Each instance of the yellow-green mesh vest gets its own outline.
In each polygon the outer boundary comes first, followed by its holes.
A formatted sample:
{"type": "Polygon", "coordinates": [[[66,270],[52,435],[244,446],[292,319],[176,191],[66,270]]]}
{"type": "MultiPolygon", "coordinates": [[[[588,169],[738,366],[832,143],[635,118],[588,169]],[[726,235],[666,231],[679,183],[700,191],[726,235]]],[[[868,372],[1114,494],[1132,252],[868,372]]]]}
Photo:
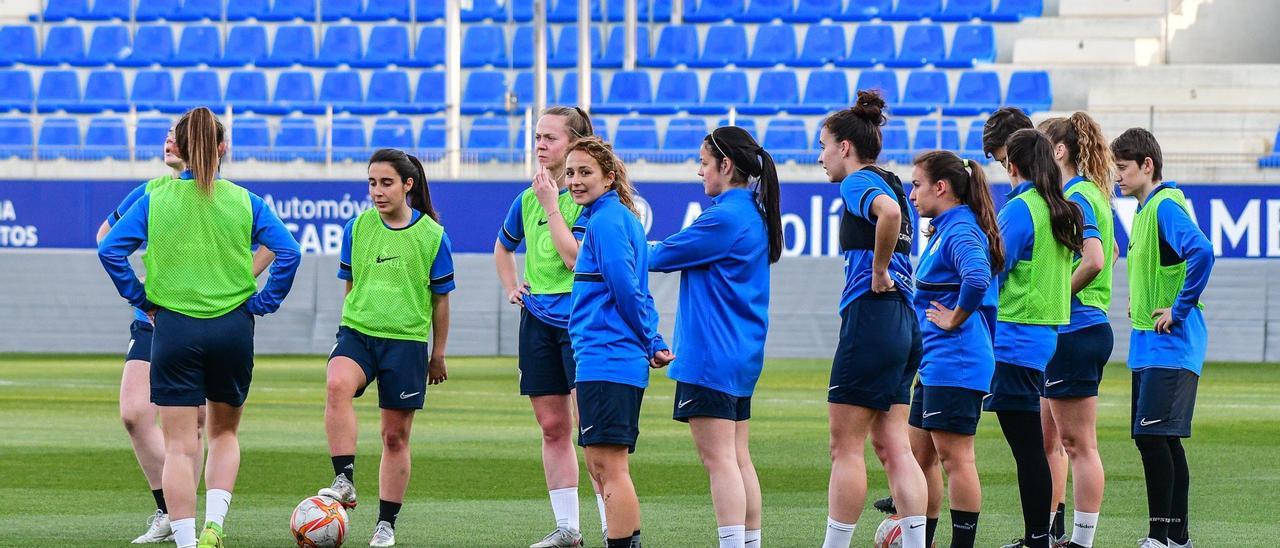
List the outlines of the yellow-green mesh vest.
{"type": "Polygon", "coordinates": [[[432,323],[433,304],[430,289],[430,273],[443,237],[443,227],[425,214],[403,229],[391,229],[386,227],[376,209],[370,208],[358,215],[352,229],[351,260],[353,285],[344,302],[341,324],[370,336],[394,339],[428,342],[432,323]]]}
{"type": "Polygon", "coordinates": [[[158,188],[170,182],[180,180],[175,178],[170,174],[166,174],[147,181],[144,192],[149,193],[158,188]]]}
{"type": "Polygon", "coordinates": [[[1070,320],[1070,283],[1072,252],[1055,240],[1051,230],[1049,208],[1042,196],[1033,188],[1012,199],[1021,200],[1027,205],[1034,227],[1032,259],[1015,263],[1000,289],[998,315],[1000,321],[1034,325],[1067,325],[1070,320]]]}
{"type": "Polygon", "coordinates": [[[224,315],[244,303],[257,290],[252,271],[252,239],[253,217],[248,191],[226,180],[216,180],[211,195],[201,191],[195,181],[176,179],[150,189],[147,236],[148,248],[144,258],[147,274],[145,284],[147,299],[158,306],[197,318],[214,318],[224,315]]]}
{"type": "MultiPolygon", "coordinates": [[[[522,216],[526,246],[525,261],[525,278],[530,286],[530,292],[534,294],[570,294],[573,284],[573,272],[566,267],[554,244],[545,213],[533,190],[526,190],[522,195],[522,216]]],[[[574,202],[570,193],[562,191],[558,198],[559,210],[566,225],[572,229],[583,208],[574,202]]]]}
{"type": "MultiPolygon", "coordinates": [[[[1089,202],[1095,214],[1097,226],[1102,238],[1101,244],[1104,256],[1104,263],[1101,272],[1084,288],[1075,295],[1083,305],[1108,311],[1111,301],[1113,278],[1113,266],[1115,249],[1114,220],[1110,202],[1098,186],[1089,180],[1082,180],[1071,187],[1066,193],[1067,198],[1080,194],[1089,202]]],[[[1076,259],[1072,265],[1073,273],[1082,260],[1076,259]]]]}
{"type": "MultiPolygon", "coordinates": [[[[1154,330],[1154,319],[1152,315],[1156,309],[1172,307],[1185,282],[1186,274],[1185,260],[1171,265],[1162,265],[1159,239],[1158,210],[1163,201],[1172,201],[1184,210],[1188,210],[1183,192],[1175,188],[1164,188],[1151,197],[1135,215],[1126,264],[1129,278],[1130,314],[1133,329],[1147,331],[1154,330]]],[[[1202,304],[1197,303],[1198,307],[1203,308],[1202,304]]]]}

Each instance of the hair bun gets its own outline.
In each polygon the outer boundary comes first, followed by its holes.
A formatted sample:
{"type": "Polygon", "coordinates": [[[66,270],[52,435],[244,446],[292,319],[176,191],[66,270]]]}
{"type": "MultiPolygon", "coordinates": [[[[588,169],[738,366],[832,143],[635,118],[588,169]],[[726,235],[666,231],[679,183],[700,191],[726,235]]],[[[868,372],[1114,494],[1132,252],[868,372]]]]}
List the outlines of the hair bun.
{"type": "Polygon", "coordinates": [[[886,104],[881,94],[876,90],[862,90],[858,92],[856,103],[852,108],[853,113],[857,116],[875,125],[883,125],[887,120],[883,112],[886,106],[886,104]]]}

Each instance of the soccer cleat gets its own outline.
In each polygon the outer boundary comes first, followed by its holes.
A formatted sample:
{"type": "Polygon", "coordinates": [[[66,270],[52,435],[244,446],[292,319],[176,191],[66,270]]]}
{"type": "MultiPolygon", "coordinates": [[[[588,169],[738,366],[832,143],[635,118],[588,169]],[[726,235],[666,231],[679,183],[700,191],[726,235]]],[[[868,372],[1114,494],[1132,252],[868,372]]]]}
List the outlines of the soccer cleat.
{"type": "Polygon", "coordinates": [[[357,503],[357,496],[355,486],[342,474],[338,474],[330,487],[320,489],[316,495],[330,498],[339,502],[346,508],[351,509],[356,507],[357,503]]]}
{"type": "Polygon", "coordinates": [[[1013,540],[1010,544],[1003,545],[1001,548],[1021,548],[1025,546],[1022,538],[1018,538],[1013,540]]]}
{"type": "Polygon", "coordinates": [[[1070,543],[1070,539],[1067,535],[1059,536],[1053,536],[1051,533],[1050,540],[1050,544],[1051,548],[1064,548],[1068,547],[1070,543]]]}
{"type": "Polygon", "coordinates": [[[1171,539],[1169,543],[1168,548],[1193,548],[1193,543],[1189,538],[1185,544],[1180,544],[1172,540],[1171,539]]]}
{"type": "Polygon", "coordinates": [[[1167,545],[1157,540],[1148,537],[1138,540],[1138,548],[1169,548],[1167,545]]]}
{"type": "Polygon", "coordinates": [[[394,528],[388,521],[379,521],[375,529],[374,534],[370,542],[369,546],[374,547],[386,547],[395,546],[395,533],[394,528]]]}
{"type": "Polygon", "coordinates": [[[161,543],[173,540],[173,535],[169,517],[161,510],[157,509],[154,515],[149,518],[147,531],[133,540],[131,544],[140,544],[161,543]]]}
{"type": "Polygon", "coordinates": [[[873,507],[877,510],[890,515],[895,515],[897,512],[892,496],[877,500],[873,503],[873,507]]]}
{"type": "Polygon", "coordinates": [[[198,540],[197,548],[225,548],[223,527],[215,523],[206,523],[203,531],[198,540]]]}
{"type": "Polygon", "coordinates": [[[560,527],[553,531],[540,541],[531,545],[530,548],[551,548],[578,547],[583,545],[583,539],[581,535],[578,531],[560,527]]]}

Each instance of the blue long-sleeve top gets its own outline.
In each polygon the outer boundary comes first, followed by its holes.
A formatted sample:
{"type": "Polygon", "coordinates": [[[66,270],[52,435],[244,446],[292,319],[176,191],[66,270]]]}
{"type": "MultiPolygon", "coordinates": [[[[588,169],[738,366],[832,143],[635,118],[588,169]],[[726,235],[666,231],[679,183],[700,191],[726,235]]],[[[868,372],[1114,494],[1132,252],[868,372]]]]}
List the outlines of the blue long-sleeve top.
{"type": "MultiPolygon", "coordinates": [[[[1150,367],[1179,368],[1186,369],[1198,375],[1202,372],[1208,336],[1202,311],[1196,306],[1207,285],[1215,259],[1211,243],[1186,211],[1170,200],[1164,200],[1156,211],[1160,247],[1175,255],[1169,259],[1186,262],[1186,278],[1172,307],[1172,313],[1175,323],[1170,334],[1136,330],[1131,331],[1129,362],[1130,369],[1138,370],[1150,367]]],[[[1152,191],[1146,201],[1165,188],[1177,188],[1175,182],[1165,182],[1152,191]]]]}
{"type": "Polygon", "coordinates": [[[921,382],[926,386],[943,386],[964,388],[984,392],[989,391],[994,368],[993,337],[998,299],[997,286],[994,282],[989,254],[989,241],[969,206],[960,205],[947,210],[932,220],[933,234],[920,257],[916,272],[916,287],[914,306],[921,327],[923,350],[920,372],[921,382]],[[963,324],[948,332],[927,319],[926,312],[935,300],[947,308],[965,310],[973,313],[963,324]]]}
{"type": "MultiPolygon", "coordinates": [[[[130,191],[116,208],[110,213],[106,219],[108,226],[113,227],[120,218],[145,194],[148,183],[143,183],[130,191]]],[[[150,324],[150,319],[145,312],[138,308],[134,307],[134,320],[150,324]]]]}
{"type": "Polygon", "coordinates": [[[650,359],[657,351],[669,349],[657,330],[659,318],[648,287],[648,249],[643,228],[634,214],[620,202],[616,192],[610,190],[584,209],[589,218],[575,267],[569,333],[576,363],[576,381],[605,381],[647,388],[650,359]]]}
{"type": "MultiPolygon", "coordinates": [[[[256,315],[264,315],[276,311],[291,288],[300,260],[300,247],[274,211],[269,208],[259,196],[250,192],[249,196],[253,219],[252,242],[265,246],[276,254],[267,283],[263,289],[249,298],[247,302],[248,311],[256,315]]],[[[98,247],[100,259],[120,294],[132,305],[139,309],[148,310],[155,307],[146,298],[145,288],[128,263],[128,257],[147,240],[150,196],[144,195],[117,221],[98,247]]]]}
{"type": "MultiPolygon", "coordinates": [[[[1085,306],[1074,293],[1071,297],[1071,314],[1069,324],[1058,328],[1059,333],[1068,333],[1109,322],[1107,312],[1092,306],[1085,306]]],[[[1072,194],[1068,199],[1080,206],[1083,218],[1083,240],[1095,239],[1104,247],[1104,257],[1111,242],[1104,242],[1098,225],[1097,214],[1090,201],[1082,194],[1072,194]]],[[[1083,176],[1076,176],[1064,185],[1064,192],[1068,191],[1077,184],[1091,184],[1083,176]]],[[[1109,210],[1103,214],[1110,215],[1113,213],[1109,210]]],[[[1077,253],[1075,257],[1079,259],[1081,254],[1077,253]]]]}
{"type": "MultiPolygon", "coordinates": [[[[994,348],[996,361],[1036,369],[1043,372],[1056,350],[1058,326],[1021,324],[1013,322],[997,321],[994,348]]],[[[1005,261],[998,280],[1002,288],[1010,271],[1018,262],[1030,260],[1034,246],[1035,229],[1029,209],[1024,201],[1012,199],[1034,187],[1030,181],[1025,181],[1014,188],[1007,195],[1008,201],[998,214],[998,223],[1004,246],[1005,261]]]]}
{"type": "MultiPolygon", "coordinates": [[[[442,233],[440,244],[430,271],[429,287],[432,293],[441,295],[450,293],[456,288],[454,266],[452,255],[451,241],[447,233],[442,233]]],[[[339,268],[337,274],[338,278],[347,281],[354,281],[352,265],[353,230],[357,217],[348,221],[344,227],[343,238],[341,242],[339,268]]],[[[422,213],[415,209],[411,209],[411,221],[406,227],[411,226],[422,217],[422,213]]]]}
{"type": "MultiPolygon", "coordinates": [[[[527,294],[522,297],[523,306],[532,315],[544,323],[564,329],[568,327],[571,306],[570,293],[562,294],[527,294]]],[[[509,209],[498,235],[498,242],[509,251],[515,252],[525,239],[523,212],[522,202],[526,192],[532,192],[532,189],[527,189],[518,195],[509,209]]],[[[585,231],[586,214],[581,214],[570,229],[573,236],[580,242],[585,231]]],[[[561,194],[568,192],[566,188],[560,190],[561,194]]]]}
{"type": "Polygon", "coordinates": [[[674,333],[675,354],[680,358],[669,367],[668,376],[677,381],[706,387],[738,397],[752,396],[764,363],[764,346],[767,332],[770,283],[768,234],[753,193],[747,189],[736,188],[725,191],[712,199],[712,204],[687,227],[649,248],[649,270],[659,272],[681,272],[680,293],[674,333]]]}
{"type": "MultiPolygon", "coordinates": [[[[852,215],[874,224],[877,219],[872,213],[872,203],[878,196],[885,196],[897,202],[896,194],[881,177],[868,170],[859,170],[848,175],[840,184],[840,193],[846,208],[852,215]]],[[[841,311],[856,299],[870,292],[874,251],[857,249],[844,251],[845,265],[845,282],[839,306],[841,311]]],[[[913,269],[909,258],[906,254],[893,253],[889,265],[889,272],[895,283],[896,290],[909,302],[913,292],[913,269]]],[[[908,204],[912,224],[916,226],[915,209],[908,204]]]]}

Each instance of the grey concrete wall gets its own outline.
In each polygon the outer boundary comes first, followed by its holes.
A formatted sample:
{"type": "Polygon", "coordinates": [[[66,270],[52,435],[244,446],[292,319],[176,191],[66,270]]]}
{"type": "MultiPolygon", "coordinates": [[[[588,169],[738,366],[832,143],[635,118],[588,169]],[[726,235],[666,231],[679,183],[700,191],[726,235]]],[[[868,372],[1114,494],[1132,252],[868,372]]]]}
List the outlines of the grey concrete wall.
{"type": "MultiPolygon", "coordinates": [[[[8,282],[0,286],[0,352],[124,353],[131,312],[118,296],[92,251],[4,251],[0,253],[0,270],[8,282]]],[[[1280,282],[1280,260],[1219,260],[1204,299],[1210,330],[1209,359],[1219,361],[1280,361],[1280,282]]],[[[843,277],[839,258],[787,258],[774,267],[770,331],[766,349],[768,356],[827,358],[833,354],[838,326],[836,305],[843,277]]],[[[335,278],[336,256],[309,256],[304,259],[293,290],[279,313],[258,319],[257,350],[265,354],[324,354],[330,350],[340,315],[343,284],[335,278]]],[[[513,355],[516,351],[518,310],[505,302],[489,255],[462,254],[455,256],[458,288],[451,298],[452,320],[449,353],[457,355],[513,355]]],[[[650,285],[662,316],[662,331],[670,335],[678,292],[678,275],[654,274],[650,285]]],[[[1116,276],[1114,304],[1111,313],[1117,342],[1113,359],[1123,360],[1127,353],[1128,323],[1126,315],[1127,289],[1123,274],[1116,276]]]]}
{"type": "Polygon", "coordinates": [[[1275,33],[1275,24],[1280,21],[1280,3],[1273,0],[1217,0],[1200,3],[1191,27],[1172,33],[1169,46],[1169,62],[1177,64],[1269,64],[1280,63],[1280,33],[1275,33]]]}

